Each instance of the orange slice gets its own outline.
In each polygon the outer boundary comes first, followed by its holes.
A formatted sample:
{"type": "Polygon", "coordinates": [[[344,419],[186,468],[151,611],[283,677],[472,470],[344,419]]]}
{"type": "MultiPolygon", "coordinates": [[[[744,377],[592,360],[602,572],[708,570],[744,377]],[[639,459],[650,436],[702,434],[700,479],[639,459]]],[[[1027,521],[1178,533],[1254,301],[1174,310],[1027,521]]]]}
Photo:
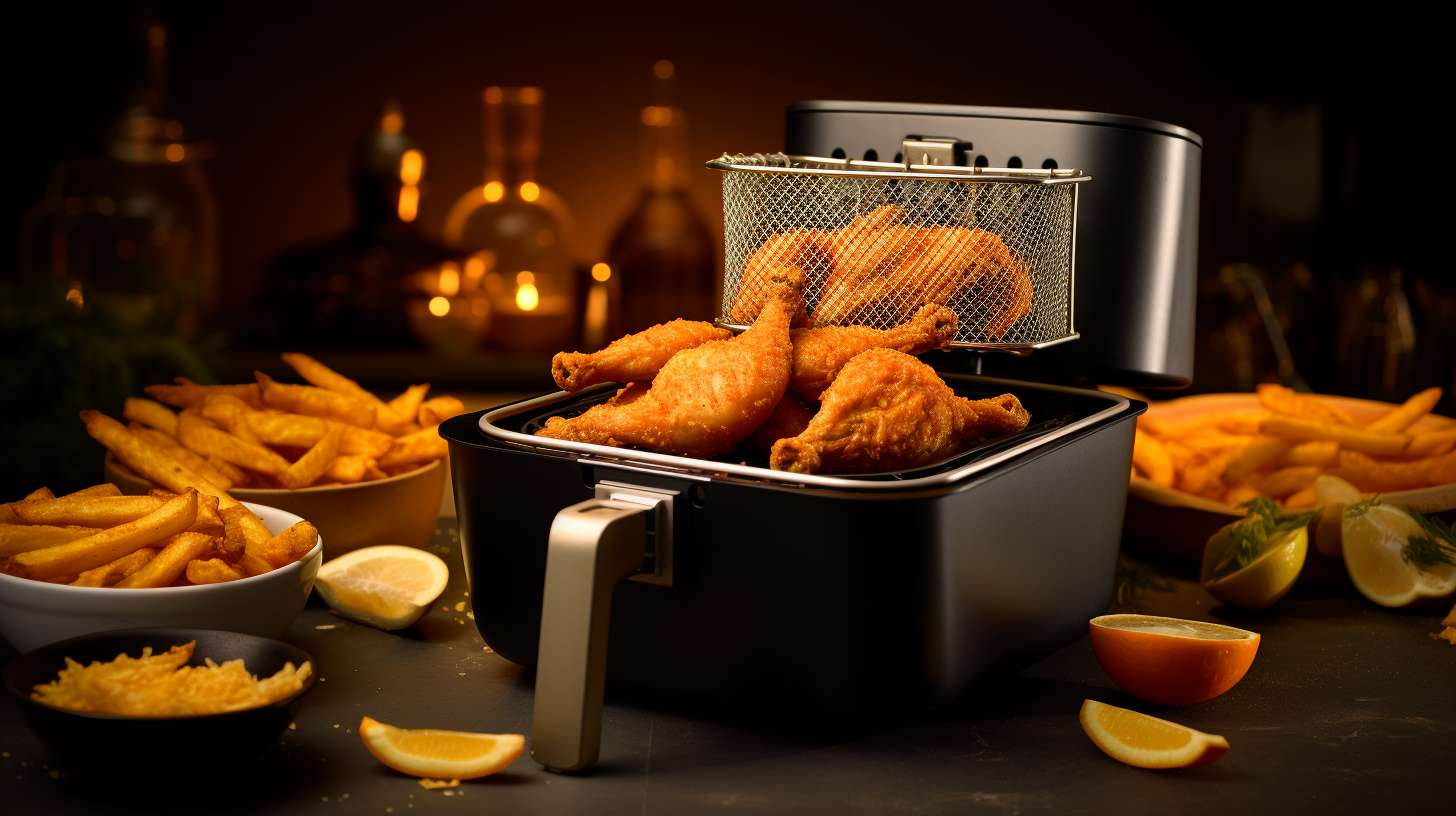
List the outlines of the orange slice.
{"type": "Polygon", "coordinates": [[[1229,745],[1224,737],[1205,733],[1165,720],[1091,700],[1084,700],[1079,719],[1085,733],[1102,751],[1120,762],[1136,767],[1152,769],[1184,768],[1211,763],[1228,751],[1229,745]]]}
{"type": "Polygon", "coordinates": [[[1137,614],[1116,614],[1097,617],[1090,621],[1089,630],[1093,650],[1102,669],[1118,687],[1138,698],[1167,705],[1187,705],[1211,699],[1229,690],[1242,679],[1252,664],[1260,642],[1260,634],[1237,628],[1199,621],[1137,614]]]}
{"type": "Polygon", "coordinates": [[[394,770],[416,777],[435,779],[475,779],[499,772],[516,760],[523,752],[524,736],[520,734],[491,734],[425,729],[404,729],[385,724],[364,715],[359,726],[359,734],[365,746],[376,759],[394,770]]]}

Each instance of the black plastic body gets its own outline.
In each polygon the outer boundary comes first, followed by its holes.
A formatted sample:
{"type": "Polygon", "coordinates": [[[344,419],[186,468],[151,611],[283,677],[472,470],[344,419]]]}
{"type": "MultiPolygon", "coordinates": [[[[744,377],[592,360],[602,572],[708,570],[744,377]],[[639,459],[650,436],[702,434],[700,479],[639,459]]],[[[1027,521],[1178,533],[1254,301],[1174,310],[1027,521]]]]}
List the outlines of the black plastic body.
{"type": "Polygon", "coordinates": [[[308,653],[283,642],[245,634],[206,629],[150,628],[97,633],[51,644],[16,657],[4,667],[4,685],[20,702],[27,723],[50,750],[73,761],[126,766],[143,765],[153,770],[173,766],[213,766],[226,759],[243,760],[274,743],[294,719],[304,695],[315,685],[320,671],[317,664],[299,692],[283,700],[264,707],[212,715],[168,718],[137,718],[76,712],[54,708],[31,699],[30,694],[35,685],[55,680],[67,657],[84,664],[111,661],[121,652],[137,658],[148,645],[157,653],[193,640],[196,644],[190,665],[202,665],[206,657],[221,662],[241,657],[248,672],[259,677],[269,677],[291,661],[297,666],[311,659],[308,653]]]}
{"type": "Polygon", "coordinates": [[[1038,168],[1050,159],[1063,169],[1080,169],[1093,177],[1079,191],[1074,324],[1081,339],[1021,359],[987,354],[984,372],[1016,377],[1028,376],[1161,387],[1186,386],[1192,378],[1202,140],[1197,134],[1175,125],[1120,115],[1067,111],[875,102],[811,101],[790,105],[786,113],[786,153],[830,157],[837,149],[854,159],[873,149],[884,162],[895,156],[907,136],[957,139],[956,163],[1038,168]]]}
{"type": "MultiPolygon", "coordinates": [[[[556,511],[593,496],[593,486],[602,480],[682,491],[675,524],[675,574],[671,588],[627,581],[618,586],[611,616],[608,685],[711,704],[830,718],[859,718],[956,699],[990,668],[1021,666],[1083,634],[1088,619],[1105,611],[1113,585],[1137,402],[1117,416],[1059,439],[968,479],[929,490],[882,492],[812,489],[738,479],[680,475],[637,464],[625,466],[492,439],[478,429],[479,413],[457,416],[440,427],[448,442],[462,543],[477,628],[495,652],[528,667],[536,662],[548,532],[556,511]]],[[[1085,395],[1089,415],[1108,406],[1106,394],[1063,391],[1085,395]]],[[[1035,417],[1037,385],[1015,388],[1035,417]]],[[[960,390],[975,378],[947,377],[960,390]]]]}

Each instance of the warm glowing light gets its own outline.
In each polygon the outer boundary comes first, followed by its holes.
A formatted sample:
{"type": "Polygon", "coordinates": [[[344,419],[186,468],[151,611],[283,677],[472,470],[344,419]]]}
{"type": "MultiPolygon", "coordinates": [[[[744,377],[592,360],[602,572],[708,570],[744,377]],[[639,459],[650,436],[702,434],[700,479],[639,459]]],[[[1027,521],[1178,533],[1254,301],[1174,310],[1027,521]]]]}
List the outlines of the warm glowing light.
{"type": "Polygon", "coordinates": [[[169,139],[174,140],[181,140],[183,133],[183,128],[180,122],[172,120],[166,123],[164,127],[164,136],[169,139]]]}
{"type": "Polygon", "coordinates": [[[72,283],[65,295],[66,302],[74,308],[79,310],[85,306],[84,299],[80,283],[72,283]]]}
{"type": "Polygon", "coordinates": [[[531,283],[522,283],[517,289],[515,296],[516,305],[523,311],[533,311],[539,306],[539,294],[535,285],[531,283]]]}
{"type": "Polygon", "coordinates": [[[484,91],[484,99],[486,103],[495,104],[499,104],[503,99],[503,89],[498,86],[489,86],[484,91]]]}
{"type": "Polygon", "coordinates": [[[399,107],[391,101],[386,107],[380,119],[380,130],[389,135],[396,135],[402,132],[405,122],[403,114],[399,107]]]}
{"type": "Polygon", "coordinates": [[[534,273],[530,271],[522,271],[517,273],[516,280],[518,285],[534,284],[534,273]]]}
{"type": "Polygon", "coordinates": [[[406,185],[418,185],[422,177],[424,166],[424,158],[422,152],[416,149],[410,149],[403,153],[400,160],[400,181],[406,185]]]}
{"type": "Polygon", "coordinates": [[[483,188],[483,196],[485,201],[490,202],[496,202],[502,200],[504,193],[504,185],[498,181],[492,181],[485,184],[483,188]]]}
{"type": "Polygon", "coordinates": [[[464,270],[467,278],[473,281],[477,280],[483,276],[486,270],[486,263],[483,257],[478,255],[470,258],[465,262],[464,270]]]}
{"type": "Polygon", "coordinates": [[[183,145],[176,143],[168,144],[164,151],[164,155],[167,161],[174,163],[182,162],[185,157],[186,151],[183,145]]]}
{"type": "Polygon", "coordinates": [[[488,306],[484,298],[475,298],[471,305],[471,311],[475,316],[480,317],[486,315],[488,310],[488,306]]]}
{"type": "Polygon", "coordinates": [[[654,64],[653,71],[655,77],[662,80],[666,80],[672,78],[675,72],[675,68],[672,62],[666,59],[660,59],[654,64]]]}
{"type": "Polygon", "coordinates": [[[440,296],[432,297],[428,304],[428,309],[433,316],[442,317],[449,313],[451,307],[450,302],[447,298],[440,296]]]}
{"type": "Polygon", "coordinates": [[[591,275],[594,280],[600,282],[607,282],[611,277],[612,271],[610,266],[606,263],[598,262],[591,267],[591,275]]]}
{"type": "Polygon", "coordinates": [[[519,192],[522,199],[527,202],[534,202],[539,198],[540,192],[540,188],[538,184],[534,182],[527,181],[520,185],[519,192]]]}
{"type": "Polygon", "coordinates": [[[460,275],[459,268],[455,263],[447,262],[440,266],[438,285],[439,290],[442,295],[451,296],[458,294],[460,287],[460,275]]]}
{"type": "Polygon", "coordinates": [[[641,110],[641,121],[644,126],[663,127],[672,124],[674,114],[672,108],[663,106],[647,106],[641,110]]]}
{"type": "Polygon", "coordinates": [[[414,221],[418,213],[419,197],[419,188],[414,185],[405,185],[400,190],[397,207],[399,218],[406,223],[414,221]]]}

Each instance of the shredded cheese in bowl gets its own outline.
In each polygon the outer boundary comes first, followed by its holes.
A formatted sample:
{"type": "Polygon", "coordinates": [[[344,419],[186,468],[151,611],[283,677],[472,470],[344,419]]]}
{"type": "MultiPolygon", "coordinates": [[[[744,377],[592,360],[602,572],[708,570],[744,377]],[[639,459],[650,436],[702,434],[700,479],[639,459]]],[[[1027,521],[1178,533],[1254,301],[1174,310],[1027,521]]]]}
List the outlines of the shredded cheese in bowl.
{"type": "Polygon", "coordinates": [[[290,661],[272,676],[261,680],[248,673],[241,658],[218,663],[209,658],[203,666],[185,666],[192,657],[196,641],[174,646],[163,654],[154,654],[148,646],[137,659],[122,653],[110,662],[94,662],[84,666],[69,658],[55,681],[35,686],[31,698],[49,706],[82,712],[138,717],[176,717],[215,714],[261,707],[280,701],[299,691],[313,671],[309,661],[296,668],[290,661]]]}

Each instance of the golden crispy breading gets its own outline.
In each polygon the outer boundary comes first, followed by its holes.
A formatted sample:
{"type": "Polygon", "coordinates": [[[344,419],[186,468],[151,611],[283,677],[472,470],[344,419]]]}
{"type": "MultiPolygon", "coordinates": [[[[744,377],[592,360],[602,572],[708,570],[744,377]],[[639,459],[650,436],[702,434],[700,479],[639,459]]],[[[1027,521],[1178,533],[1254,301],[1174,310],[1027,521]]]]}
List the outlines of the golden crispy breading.
{"type": "Polygon", "coordinates": [[[905,353],[916,354],[933,349],[946,348],[955,336],[957,322],[954,312],[943,306],[926,304],[909,320],[889,330],[878,330],[863,326],[806,328],[792,330],[793,362],[790,389],[804,400],[816,401],[846,363],[861,352],[874,348],[892,348],[905,353]]]}
{"type": "Polygon", "coordinates": [[[771,468],[802,473],[860,473],[903,470],[928,465],[953,455],[971,441],[1023,430],[1030,416],[1012,394],[976,401],[957,396],[931,367],[909,355],[890,349],[872,349],[854,357],[824,393],[821,408],[801,435],[776,442],[771,453],[771,468]]]}
{"type": "Polygon", "coordinates": [[[559,352],[552,359],[552,376],[558,386],[567,391],[576,391],[603,382],[649,382],[674,354],[710,341],[728,338],[732,333],[706,322],[677,319],[617,339],[603,349],[592,353],[572,352],[559,352]]]}
{"type": "MultiPolygon", "coordinates": [[[[805,229],[794,229],[772,235],[750,255],[746,262],[729,315],[735,323],[746,324],[754,321],[773,291],[772,278],[779,269],[789,267],[809,272],[817,268],[827,269],[830,263],[828,251],[828,233],[805,229]]],[[[793,317],[793,325],[802,325],[806,318],[802,307],[793,317]]]]}
{"type": "Polygon", "coordinates": [[[818,408],[817,401],[807,404],[793,393],[788,391],[777,405],[772,415],[754,433],[748,444],[756,450],[769,451],[775,442],[781,439],[796,436],[805,430],[818,408]]]}
{"type": "Polygon", "coordinates": [[[792,358],[788,324],[802,302],[803,274],[796,269],[780,269],[772,275],[773,291],[752,327],[732,339],[714,341],[676,353],[653,379],[650,389],[633,398],[599,405],[574,418],[551,417],[537,435],[597,444],[637,447],[687,456],[706,457],[727,452],[750,435],[769,418],[787,388],[792,358]]]}

